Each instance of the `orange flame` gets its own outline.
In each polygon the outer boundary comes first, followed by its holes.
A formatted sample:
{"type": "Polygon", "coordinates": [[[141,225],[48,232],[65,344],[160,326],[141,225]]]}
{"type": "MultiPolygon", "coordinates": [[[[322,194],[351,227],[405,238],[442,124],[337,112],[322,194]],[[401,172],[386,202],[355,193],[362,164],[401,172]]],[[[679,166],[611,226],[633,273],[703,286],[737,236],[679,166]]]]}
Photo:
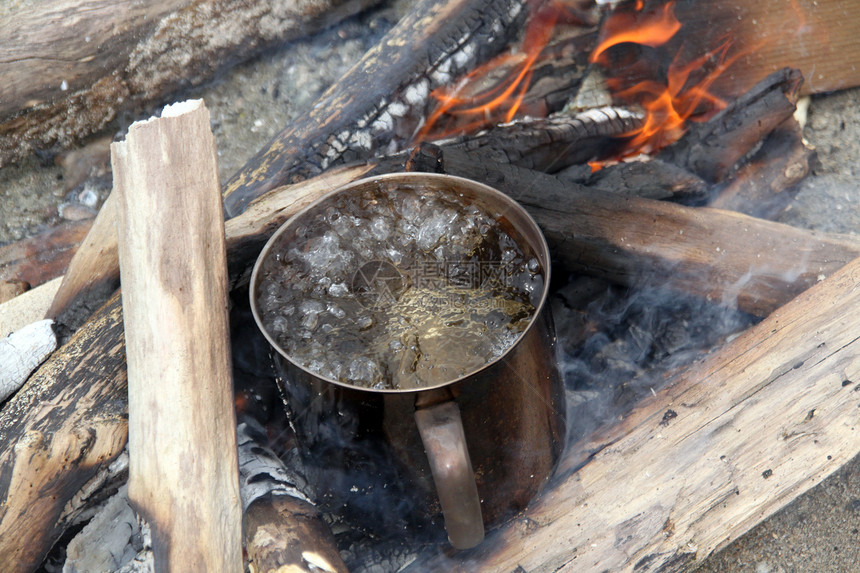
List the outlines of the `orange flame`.
{"type": "Polygon", "coordinates": [[[674,2],[667,2],[661,12],[643,13],[644,2],[637,2],[634,12],[616,12],[607,20],[601,32],[603,38],[594,50],[589,59],[591,63],[598,62],[603,54],[613,46],[625,43],[634,43],[654,47],[665,45],[681,28],[681,24],[674,15],[674,2]]]}
{"type": "Polygon", "coordinates": [[[433,140],[459,133],[471,132],[496,123],[512,121],[520,109],[524,97],[531,83],[534,65],[552,36],[558,21],[566,9],[562,2],[558,0],[551,2],[531,15],[525,33],[520,52],[503,54],[472,71],[454,86],[438,88],[430,94],[439,104],[416,135],[416,140],[433,140]],[[493,87],[472,95],[470,91],[504,68],[508,70],[493,87]]]}
{"type": "MultiPolygon", "coordinates": [[[[709,91],[713,83],[742,53],[727,57],[731,42],[726,40],[717,48],[687,63],[680,63],[680,48],[661,81],[651,78],[625,88],[623,78],[610,78],[607,83],[617,101],[638,105],[645,111],[646,117],[641,128],[622,135],[631,138],[621,156],[653,152],[678,140],[685,132],[689,121],[704,121],[726,106],[726,102],[709,91]],[[713,60],[717,64],[702,77],[701,72],[713,60]]],[[[609,70],[607,51],[614,46],[630,43],[656,48],[664,47],[682,27],[674,14],[674,1],[669,1],[660,9],[643,12],[644,4],[638,3],[633,12],[615,12],[604,25],[599,43],[590,57],[591,63],[601,63],[609,70]]]]}

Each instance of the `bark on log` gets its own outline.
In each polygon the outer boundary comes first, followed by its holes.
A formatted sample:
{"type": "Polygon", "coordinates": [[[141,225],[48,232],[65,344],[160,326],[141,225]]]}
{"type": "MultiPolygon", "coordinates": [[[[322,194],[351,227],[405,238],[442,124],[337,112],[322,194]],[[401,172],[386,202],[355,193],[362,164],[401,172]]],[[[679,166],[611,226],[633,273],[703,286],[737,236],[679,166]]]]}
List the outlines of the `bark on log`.
{"type": "Polygon", "coordinates": [[[436,554],[416,561],[407,572],[436,570],[457,571],[613,571],[658,572],[683,571],[733,540],[819,482],[860,453],[856,414],[860,372],[860,316],[854,310],[860,302],[860,260],[855,260],[713,354],[674,378],[668,387],[638,405],[624,420],[572,445],[558,469],[555,483],[523,514],[491,536],[477,550],[453,557],[436,554]]]}
{"type": "MultiPolygon", "coordinates": [[[[315,175],[336,164],[367,159],[380,147],[410,139],[424,114],[406,113],[411,109],[423,109],[432,89],[447,84],[482,61],[504,49],[512,35],[517,33],[527,12],[524,0],[453,0],[446,2],[422,0],[372,49],[321,97],[310,113],[284,129],[262,150],[228,181],[223,191],[228,214],[235,217],[254,199],[279,186],[315,175]]],[[[531,3],[535,9],[545,1],[531,3]]]]}
{"type": "Polygon", "coordinates": [[[126,392],[125,352],[121,308],[117,294],[60,351],[56,352],[30,378],[22,389],[4,405],[0,419],[0,558],[6,571],[27,573],[39,566],[47,552],[74,517],[63,513],[65,505],[102,468],[110,464],[123,450],[127,437],[127,405],[122,398],[126,392]]]}
{"type": "Polygon", "coordinates": [[[152,529],[155,571],[242,571],[241,512],[227,312],[228,287],[225,244],[214,135],[210,129],[210,116],[201,99],[168,106],[160,118],[132,124],[125,142],[112,144],[112,161],[117,197],[119,247],[129,389],[129,498],[136,511],[146,519],[152,529]]]}
{"type": "Polygon", "coordinates": [[[143,3],[126,0],[118,3],[105,0],[54,0],[23,7],[16,5],[0,10],[0,83],[4,90],[0,103],[0,167],[37,149],[71,145],[104,128],[121,110],[136,113],[145,105],[160,104],[178,89],[201,84],[228,66],[249,58],[275,43],[292,40],[356,13],[378,0],[310,0],[269,2],[230,0],[161,0],[143,3]]]}

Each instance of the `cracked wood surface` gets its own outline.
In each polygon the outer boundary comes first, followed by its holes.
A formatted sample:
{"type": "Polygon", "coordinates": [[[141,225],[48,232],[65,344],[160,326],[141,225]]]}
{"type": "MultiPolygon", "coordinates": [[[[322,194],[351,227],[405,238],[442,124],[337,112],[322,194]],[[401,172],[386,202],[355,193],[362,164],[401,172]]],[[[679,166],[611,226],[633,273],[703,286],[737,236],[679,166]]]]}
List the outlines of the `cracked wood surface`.
{"type": "Polygon", "coordinates": [[[280,0],[273,2],[237,0],[159,0],[150,2],[95,0],[53,0],[0,7],[0,166],[21,158],[35,150],[71,145],[105,128],[121,112],[139,113],[144,105],[158,105],[179,89],[199,85],[230,65],[252,57],[268,47],[306,35],[360,11],[378,0],[280,0]]]}
{"type": "Polygon", "coordinates": [[[673,377],[666,388],[640,403],[625,419],[573,444],[559,466],[554,482],[522,515],[488,537],[480,548],[456,556],[426,555],[406,570],[493,571],[568,572],[613,571],[657,572],[682,571],[726,545],[818,483],[860,453],[860,427],[856,414],[860,399],[860,288],[860,262],[858,258],[781,308],[719,350],[673,377]]]}

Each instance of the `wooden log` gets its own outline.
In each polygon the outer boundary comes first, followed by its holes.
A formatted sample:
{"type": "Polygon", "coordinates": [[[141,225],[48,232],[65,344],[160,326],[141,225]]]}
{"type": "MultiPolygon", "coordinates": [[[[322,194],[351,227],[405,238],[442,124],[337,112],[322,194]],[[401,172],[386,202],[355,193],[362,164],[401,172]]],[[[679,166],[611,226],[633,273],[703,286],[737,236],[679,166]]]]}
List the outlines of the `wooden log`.
{"type": "Polygon", "coordinates": [[[572,445],[558,468],[556,480],[524,513],[492,535],[474,551],[453,557],[435,553],[415,562],[407,571],[594,571],[670,572],[686,570],[738,537],[825,478],[860,453],[856,416],[860,371],[860,317],[854,310],[860,302],[860,260],[856,260],[792,301],[718,351],[676,376],[667,387],[640,403],[628,417],[572,445]]]}
{"type": "Polygon", "coordinates": [[[55,541],[67,527],[74,515],[64,515],[64,508],[83,486],[122,452],[127,439],[127,405],[122,398],[126,391],[125,352],[121,308],[117,294],[61,350],[55,353],[32,375],[23,388],[4,405],[0,420],[0,560],[6,571],[28,573],[38,567],[55,541]]]}
{"type": "Polygon", "coordinates": [[[725,304],[759,316],[764,316],[860,255],[860,240],[853,236],[818,233],[717,209],[687,207],[667,202],[613,195],[561,181],[553,176],[443,149],[444,172],[481,181],[506,193],[524,205],[545,233],[554,256],[567,270],[590,274],[631,286],[653,282],[725,304]]]}
{"type": "Polygon", "coordinates": [[[16,280],[23,281],[34,287],[60,276],[64,273],[78,246],[86,235],[92,223],[92,218],[76,221],[69,221],[38,235],[0,248],[0,280],[16,280]]]}
{"type": "Polygon", "coordinates": [[[32,372],[56,349],[57,343],[56,337],[51,327],[54,321],[45,319],[26,326],[4,338],[0,339],[0,401],[4,400],[20,388],[32,372]]]}
{"type": "Polygon", "coordinates": [[[107,126],[121,111],[136,113],[145,105],[160,104],[178,89],[199,85],[233,63],[250,58],[267,47],[305,35],[354,14],[377,0],[311,0],[269,2],[236,0],[160,0],[152,2],[93,0],[55,0],[33,4],[13,4],[0,10],[0,83],[5,89],[0,108],[0,167],[35,150],[73,144],[107,126]]]}
{"type": "Polygon", "coordinates": [[[304,493],[308,488],[306,481],[292,468],[286,467],[273,451],[264,445],[265,431],[253,424],[242,422],[237,429],[239,445],[240,483],[244,511],[243,528],[249,569],[258,573],[278,573],[287,569],[297,573],[321,570],[332,573],[346,573],[347,569],[338,552],[332,533],[323,521],[318,510],[304,493]]]}
{"type": "Polygon", "coordinates": [[[103,204],[88,233],[70,261],[59,288],[45,316],[56,320],[68,328],[73,328],[83,322],[102,301],[119,287],[119,266],[116,224],[116,196],[112,193],[103,204]]]}
{"type": "MultiPolygon", "coordinates": [[[[506,47],[509,39],[519,31],[527,12],[524,0],[453,0],[446,2],[422,0],[413,4],[408,12],[389,33],[337,82],[326,91],[309,113],[285,128],[226,183],[224,190],[225,208],[230,216],[236,216],[254,199],[279,186],[309,178],[336,164],[368,159],[380,148],[408,144],[424,115],[407,112],[424,108],[432,89],[448,83],[506,47]]],[[[545,0],[529,3],[536,10],[545,0]]]]}
{"type": "Polygon", "coordinates": [[[802,77],[797,70],[784,69],[770,75],[742,95],[706,122],[692,125],[681,139],[658,154],[659,158],[678,165],[712,183],[722,181],[732,175],[740,163],[758,148],[763,139],[793,114],[802,77]]]}
{"type": "Polygon", "coordinates": [[[112,163],[118,202],[118,232],[129,387],[129,497],[135,510],[147,520],[152,530],[155,571],[242,571],[241,514],[229,340],[226,254],[214,135],[210,129],[209,113],[200,99],[166,107],[161,118],[133,124],[125,141],[112,145],[112,163]]]}
{"type": "Polygon", "coordinates": [[[705,7],[694,0],[680,0],[674,9],[683,26],[678,35],[685,51],[691,54],[703,54],[729,39],[732,43],[730,54],[743,54],[712,86],[717,93],[729,97],[742,93],[768,74],[786,66],[799,69],[807,80],[800,93],[821,93],[860,85],[860,70],[855,64],[860,58],[860,39],[855,32],[860,24],[860,5],[854,2],[842,2],[838,0],[769,0],[753,3],[740,0],[714,0],[705,7]]]}
{"type": "Polygon", "coordinates": [[[796,195],[798,183],[808,175],[816,160],[816,152],[805,145],[802,138],[802,131],[795,118],[790,118],[763,141],[761,149],[739,170],[734,178],[722,187],[714,200],[710,203],[711,207],[736,211],[764,219],[773,219],[789,205],[796,195]]]}

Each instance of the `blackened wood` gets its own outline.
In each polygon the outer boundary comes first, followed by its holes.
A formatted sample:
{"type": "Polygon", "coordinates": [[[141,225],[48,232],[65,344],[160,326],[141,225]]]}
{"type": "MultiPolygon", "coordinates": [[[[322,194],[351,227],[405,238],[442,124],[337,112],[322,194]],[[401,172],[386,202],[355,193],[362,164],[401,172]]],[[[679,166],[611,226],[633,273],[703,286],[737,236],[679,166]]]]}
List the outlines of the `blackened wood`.
{"type": "Polygon", "coordinates": [[[701,203],[708,197],[709,187],[705,181],[684,169],[657,159],[625,162],[607,166],[593,173],[583,176],[581,168],[579,173],[561,173],[558,178],[586,185],[591,189],[655,200],[670,200],[687,204],[701,203]]]}
{"type": "Polygon", "coordinates": [[[510,164],[550,173],[556,172],[568,167],[607,157],[620,148],[624,140],[621,136],[640,127],[643,120],[642,114],[615,107],[605,107],[592,109],[571,115],[561,114],[544,119],[527,118],[498,126],[470,136],[435,142],[442,148],[477,154],[501,164],[510,164]]]}
{"type": "Polygon", "coordinates": [[[120,454],[127,440],[127,419],[125,355],[121,307],[118,294],[94,315],[88,324],[33,374],[22,389],[7,402],[0,413],[0,560],[8,572],[29,572],[39,566],[48,550],[68,525],[69,517],[62,516],[65,505],[88,481],[120,454]]]}
{"type": "Polygon", "coordinates": [[[4,89],[0,104],[0,167],[35,150],[74,144],[106,127],[120,112],[137,113],[145,105],[160,104],[177,90],[201,84],[229,66],[258,54],[265,48],[305,35],[353,14],[378,0],[311,0],[266,2],[258,0],[161,0],[150,2],[95,0],[55,0],[8,8],[0,19],[0,84],[4,89]]]}
{"type": "Polygon", "coordinates": [[[763,142],[761,148],[719,192],[715,199],[709,204],[713,207],[741,212],[758,218],[773,219],[791,203],[799,189],[798,185],[810,172],[817,160],[816,152],[805,145],[802,136],[802,130],[792,116],[770,134],[763,142]]]}
{"type": "MultiPolygon", "coordinates": [[[[337,82],[326,91],[309,113],[281,131],[224,186],[225,206],[230,217],[238,214],[255,198],[281,185],[305,179],[339,163],[367,159],[383,146],[410,140],[424,113],[407,113],[411,110],[423,110],[432,89],[450,83],[460,75],[505,48],[510,38],[518,32],[527,12],[524,0],[453,0],[446,2],[422,0],[413,5],[408,13],[389,33],[337,82]]],[[[542,0],[530,4],[541,5],[542,0]]]]}
{"type": "Polygon", "coordinates": [[[765,137],[794,113],[797,94],[802,81],[800,72],[787,68],[771,74],[706,122],[692,125],[684,136],[677,142],[661,151],[657,157],[678,165],[696,174],[711,183],[723,181],[739,167],[739,163],[755,151],[765,137]]]}

